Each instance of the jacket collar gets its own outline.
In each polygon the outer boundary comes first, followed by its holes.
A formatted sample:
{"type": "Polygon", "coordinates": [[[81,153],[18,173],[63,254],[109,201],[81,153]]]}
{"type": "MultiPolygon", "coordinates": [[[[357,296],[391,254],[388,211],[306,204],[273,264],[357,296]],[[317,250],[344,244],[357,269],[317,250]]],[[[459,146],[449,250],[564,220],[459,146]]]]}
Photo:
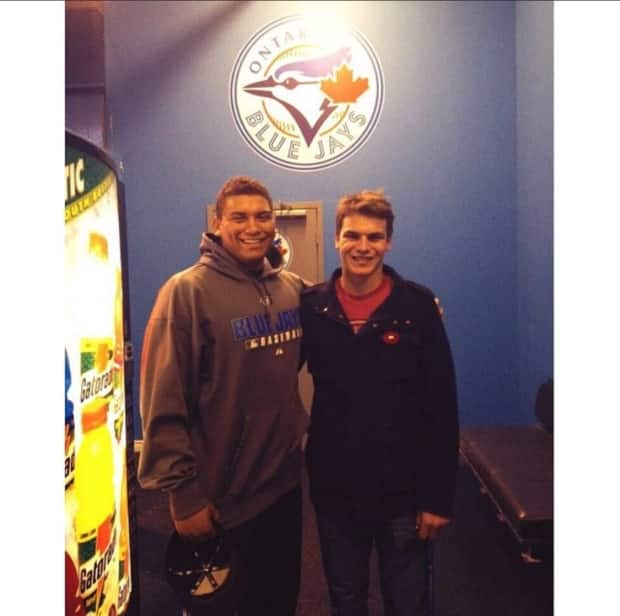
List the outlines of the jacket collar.
{"type": "MultiPolygon", "coordinates": [[[[346,322],[347,320],[342,308],[338,300],[335,287],[337,279],[342,276],[342,268],[338,267],[332,274],[329,280],[324,283],[316,295],[313,304],[316,312],[325,314],[327,317],[346,322]]],[[[383,312],[383,309],[394,297],[399,295],[402,288],[406,286],[406,281],[390,266],[383,264],[383,274],[390,276],[393,280],[394,284],[392,292],[384,304],[378,308],[376,316],[383,312]]]]}

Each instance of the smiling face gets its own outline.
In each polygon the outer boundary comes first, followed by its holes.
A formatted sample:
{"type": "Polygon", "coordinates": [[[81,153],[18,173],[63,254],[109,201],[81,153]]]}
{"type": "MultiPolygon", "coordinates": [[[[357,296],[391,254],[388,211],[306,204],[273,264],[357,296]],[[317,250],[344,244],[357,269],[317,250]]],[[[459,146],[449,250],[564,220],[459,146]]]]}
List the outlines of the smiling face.
{"type": "Polygon", "coordinates": [[[353,281],[358,285],[362,283],[368,287],[378,286],[382,279],[382,270],[384,254],[391,249],[391,243],[388,237],[386,220],[359,214],[352,214],[344,217],[340,231],[335,241],[335,246],[339,253],[344,278],[353,281]]]}
{"type": "Polygon", "coordinates": [[[225,199],[221,215],[214,218],[214,228],[217,235],[221,237],[223,247],[239,262],[244,269],[255,270],[260,268],[275,236],[275,218],[268,201],[261,195],[252,194],[230,196],[225,199]]]}

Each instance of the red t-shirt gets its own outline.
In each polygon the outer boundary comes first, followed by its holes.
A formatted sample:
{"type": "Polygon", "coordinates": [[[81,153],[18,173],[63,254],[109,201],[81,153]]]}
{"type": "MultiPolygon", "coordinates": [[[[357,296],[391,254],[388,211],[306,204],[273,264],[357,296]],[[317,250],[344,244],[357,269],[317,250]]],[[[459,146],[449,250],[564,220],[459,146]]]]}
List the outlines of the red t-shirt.
{"type": "Polygon", "coordinates": [[[375,310],[385,301],[392,291],[393,285],[393,281],[390,276],[384,275],[381,284],[374,290],[367,294],[361,295],[352,295],[343,288],[340,277],[336,281],[336,291],[337,297],[355,333],[363,326],[375,310]]]}

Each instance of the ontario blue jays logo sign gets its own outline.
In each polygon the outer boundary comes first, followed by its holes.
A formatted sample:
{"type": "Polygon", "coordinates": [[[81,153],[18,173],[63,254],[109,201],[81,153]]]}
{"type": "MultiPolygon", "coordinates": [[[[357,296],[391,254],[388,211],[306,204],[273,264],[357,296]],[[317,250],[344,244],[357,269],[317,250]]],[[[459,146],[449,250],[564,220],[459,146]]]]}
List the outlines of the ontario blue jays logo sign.
{"type": "Polygon", "coordinates": [[[313,23],[300,16],[291,16],[270,23],[255,34],[239,54],[233,68],[230,83],[230,102],[235,123],[245,141],[263,158],[281,167],[299,171],[314,171],[336,165],[356,153],[368,139],[376,126],[382,109],[384,93],[382,70],[375,52],[362,34],[354,30],[313,23]]]}

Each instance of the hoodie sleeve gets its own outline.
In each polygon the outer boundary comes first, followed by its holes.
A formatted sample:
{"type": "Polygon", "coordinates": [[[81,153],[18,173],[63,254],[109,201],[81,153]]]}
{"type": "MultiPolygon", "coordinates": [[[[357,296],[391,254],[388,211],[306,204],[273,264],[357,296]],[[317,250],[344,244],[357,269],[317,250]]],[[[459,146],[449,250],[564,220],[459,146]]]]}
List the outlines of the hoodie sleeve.
{"type": "Polygon", "coordinates": [[[194,334],[196,327],[190,292],[184,288],[180,278],[173,277],[161,288],[146,329],[141,356],[140,381],[140,410],[143,427],[143,447],[140,457],[138,476],[141,485],[145,488],[163,490],[169,494],[172,515],[174,519],[183,519],[198,511],[209,503],[197,477],[196,462],[189,435],[189,426],[193,393],[194,371],[200,360],[201,347],[194,334]]]}

